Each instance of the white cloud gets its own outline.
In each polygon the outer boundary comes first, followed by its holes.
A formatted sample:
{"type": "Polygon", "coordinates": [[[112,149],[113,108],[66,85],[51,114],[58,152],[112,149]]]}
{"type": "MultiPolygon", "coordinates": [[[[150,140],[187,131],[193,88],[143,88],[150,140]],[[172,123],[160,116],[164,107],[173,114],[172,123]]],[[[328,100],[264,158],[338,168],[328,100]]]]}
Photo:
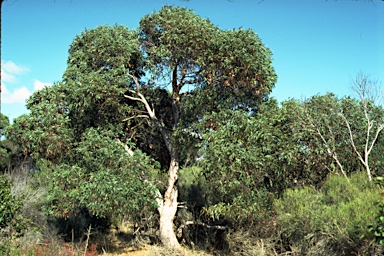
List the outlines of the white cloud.
{"type": "Polygon", "coordinates": [[[7,82],[10,83],[14,83],[16,82],[16,78],[15,76],[10,74],[6,72],[2,69],[1,70],[1,81],[7,82]]]}
{"type": "Polygon", "coordinates": [[[40,80],[35,80],[34,83],[34,91],[37,91],[42,89],[46,87],[50,87],[53,85],[50,83],[44,82],[38,81],[40,80]]]}
{"type": "Polygon", "coordinates": [[[10,83],[15,83],[17,79],[16,75],[21,75],[21,74],[29,72],[30,70],[26,67],[18,65],[11,61],[9,61],[5,62],[1,61],[1,81],[7,82],[10,83]]]}
{"type": "MultiPolygon", "coordinates": [[[[4,83],[1,83],[1,103],[25,103],[25,102],[32,94],[27,87],[24,86],[19,88],[15,88],[12,92],[8,90],[8,89],[4,83]]],[[[42,82],[38,80],[34,80],[34,91],[38,91],[46,87],[49,87],[53,85],[50,83],[42,82]]]]}
{"type": "Polygon", "coordinates": [[[25,103],[26,99],[28,99],[31,95],[32,93],[25,87],[17,88],[11,92],[6,88],[5,84],[1,83],[1,103],[25,103]]]}
{"type": "Polygon", "coordinates": [[[12,61],[8,61],[4,63],[2,63],[2,68],[7,72],[13,74],[21,74],[27,72],[29,72],[29,69],[26,67],[17,65],[13,62],[12,61]]]}
{"type": "MultiPolygon", "coordinates": [[[[31,92],[28,88],[29,87],[18,85],[17,76],[21,75],[30,71],[27,67],[22,66],[18,65],[11,61],[5,62],[1,61],[1,103],[21,103],[25,104],[26,100],[31,96],[33,92],[31,92]]],[[[33,83],[33,91],[37,91],[43,89],[44,87],[48,87],[52,86],[52,84],[40,81],[36,79],[33,83]]]]}

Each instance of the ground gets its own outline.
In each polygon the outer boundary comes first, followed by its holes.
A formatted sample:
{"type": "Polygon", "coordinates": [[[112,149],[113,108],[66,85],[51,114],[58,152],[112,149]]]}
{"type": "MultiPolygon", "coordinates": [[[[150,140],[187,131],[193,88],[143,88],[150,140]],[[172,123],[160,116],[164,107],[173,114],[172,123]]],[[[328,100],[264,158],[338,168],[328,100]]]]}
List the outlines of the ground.
{"type": "Polygon", "coordinates": [[[171,255],[180,256],[205,256],[212,255],[207,253],[198,251],[194,251],[187,248],[182,247],[178,250],[166,249],[158,245],[149,245],[147,241],[143,240],[137,241],[134,243],[132,241],[132,225],[121,225],[118,232],[115,230],[111,230],[111,235],[106,239],[109,239],[109,245],[106,245],[106,249],[104,255],[111,256],[173,256],[171,255]],[[132,246],[132,244],[135,244],[138,246],[132,246]]]}

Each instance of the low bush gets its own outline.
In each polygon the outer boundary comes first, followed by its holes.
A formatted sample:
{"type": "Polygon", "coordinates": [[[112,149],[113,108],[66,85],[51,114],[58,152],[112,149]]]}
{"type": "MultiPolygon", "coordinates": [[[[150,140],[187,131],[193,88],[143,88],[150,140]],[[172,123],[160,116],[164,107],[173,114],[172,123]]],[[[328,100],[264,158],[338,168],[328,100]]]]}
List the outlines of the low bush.
{"type": "Polygon", "coordinates": [[[321,254],[334,255],[349,255],[358,253],[365,240],[372,237],[367,227],[374,222],[375,217],[378,213],[378,209],[375,203],[380,199],[380,195],[374,184],[368,180],[365,173],[355,173],[348,180],[344,177],[335,175],[330,175],[327,179],[322,187],[319,191],[311,187],[306,187],[296,190],[290,189],[286,190],[281,199],[275,201],[274,205],[276,209],[283,233],[291,244],[292,248],[307,255],[321,254]]]}
{"type": "Polygon", "coordinates": [[[373,224],[369,226],[369,230],[375,238],[376,242],[381,245],[384,245],[384,177],[376,177],[374,180],[380,192],[381,196],[381,200],[377,202],[378,214],[376,215],[376,219],[374,223],[373,224]]]}
{"type": "Polygon", "coordinates": [[[248,225],[237,229],[233,229],[229,230],[226,234],[226,241],[228,245],[228,255],[242,256],[255,255],[263,256],[264,255],[283,255],[285,252],[284,246],[279,239],[280,235],[280,229],[276,223],[273,217],[271,218],[267,218],[248,225]]]}
{"type": "Polygon", "coordinates": [[[11,224],[14,224],[14,221],[21,207],[22,203],[21,201],[17,199],[13,194],[12,196],[11,190],[12,182],[7,176],[3,175],[1,176],[0,177],[0,228],[4,228],[11,224]]]}
{"type": "Polygon", "coordinates": [[[16,197],[11,193],[12,183],[10,179],[7,175],[1,175],[0,178],[0,254],[7,255],[11,244],[12,239],[18,237],[22,234],[26,227],[26,222],[21,214],[22,201],[16,197]]]}

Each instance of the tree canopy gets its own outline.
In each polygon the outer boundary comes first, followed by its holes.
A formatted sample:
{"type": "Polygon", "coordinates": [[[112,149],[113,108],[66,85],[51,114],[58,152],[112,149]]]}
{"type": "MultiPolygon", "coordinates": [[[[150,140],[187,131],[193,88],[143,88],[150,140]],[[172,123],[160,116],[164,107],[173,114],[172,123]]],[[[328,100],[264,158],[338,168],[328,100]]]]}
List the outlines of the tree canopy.
{"type": "Polygon", "coordinates": [[[138,30],[132,30],[122,26],[101,26],[94,29],[87,29],[75,38],[70,46],[66,70],[61,81],[32,95],[27,104],[31,113],[18,118],[7,135],[21,145],[25,153],[34,158],[39,169],[50,174],[52,178],[50,198],[52,213],[65,215],[76,213],[76,207],[86,207],[91,214],[108,217],[112,213],[124,214],[139,210],[140,205],[157,206],[160,214],[160,237],[165,246],[178,246],[173,229],[173,221],[177,208],[177,179],[180,166],[196,162],[200,137],[199,125],[209,122],[205,114],[240,109],[249,113],[256,112],[262,102],[266,101],[276,81],[277,77],[272,66],[271,51],[264,46],[254,31],[241,29],[223,30],[185,8],[164,6],[161,10],[143,17],[138,30]],[[165,186],[157,188],[164,191],[163,202],[159,204],[157,193],[150,175],[159,171],[156,161],[160,162],[160,168],[164,170],[169,166],[165,186]]]}

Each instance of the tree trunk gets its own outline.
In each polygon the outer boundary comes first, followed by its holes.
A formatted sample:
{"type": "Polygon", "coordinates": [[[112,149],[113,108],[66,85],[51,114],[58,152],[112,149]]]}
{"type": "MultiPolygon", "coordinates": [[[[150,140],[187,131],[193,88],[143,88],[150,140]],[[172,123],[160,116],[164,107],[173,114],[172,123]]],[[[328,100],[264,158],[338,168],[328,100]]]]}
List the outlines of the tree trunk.
{"type": "Polygon", "coordinates": [[[179,167],[179,161],[177,152],[173,152],[171,162],[168,173],[168,178],[167,187],[166,191],[164,195],[164,202],[161,210],[160,211],[160,239],[162,243],[165,247],[172,248],[179,247],[179,243],[175,234],[173,221],[175,217],[177,209],[177,200],[178,192],[176,184],[177,178],[177,174],[179,167]]]}
{"type": "MultiPolygon", "coordinates": [[[[163,201],[163,205],[159,205],[160,223],[160,240],[165,247],[172,248],[176,248],[180,246],[175,233],[173,221],[175,217],[177,209],[177,202],[178,192],[176,183],[178,178],[177,176],[179,168],[179,145],[177,139],[172,141],[168,134],[168,132],[162,120],[157,118],[154,110],[150,106],[144,95],[140,93],[138,80],[135,76],[128,74],[133,80],[136,86],[136,90],[128,90],[133,94],[135,94],[139,97],[128,96],[130,95],[124,95],[126,98],[137,101],[142,102],[146,109],[148,116],[159,130],[163,137],[166,146],[171,156],[171,160],[168,172],[168,179],[163,201]]],[[[174,68],[172,82],[172,106],[174,122],[173,126],[174,130],[176,128],[180,118],[180,87],[177,83],[177,68],[174,68]]]]}
{"type": "MultiPolygon", "coordinates": [[[[175,217],[177,209],[177,200],[178,192],[176,183],[178,178],[179,162],[179,145],[177,139],[173,140],[172,143],[163,124],[160,130],[162,132],[164,140],[166,144],[171,157],[170,166],[168,172],[168,179],[166,189],[164,196],[164,203],[162,208],[160,212],[160,239],[162,243],[165,247],[172,248],[176,248],[180,246],[175,233],[173,221],[175,217]]],[[[173,68],[172,83],[172,107],[174,122],[173,128],[176,129],[180,118],[180,87],[177,82],[177,67],[173,68]]]]}

